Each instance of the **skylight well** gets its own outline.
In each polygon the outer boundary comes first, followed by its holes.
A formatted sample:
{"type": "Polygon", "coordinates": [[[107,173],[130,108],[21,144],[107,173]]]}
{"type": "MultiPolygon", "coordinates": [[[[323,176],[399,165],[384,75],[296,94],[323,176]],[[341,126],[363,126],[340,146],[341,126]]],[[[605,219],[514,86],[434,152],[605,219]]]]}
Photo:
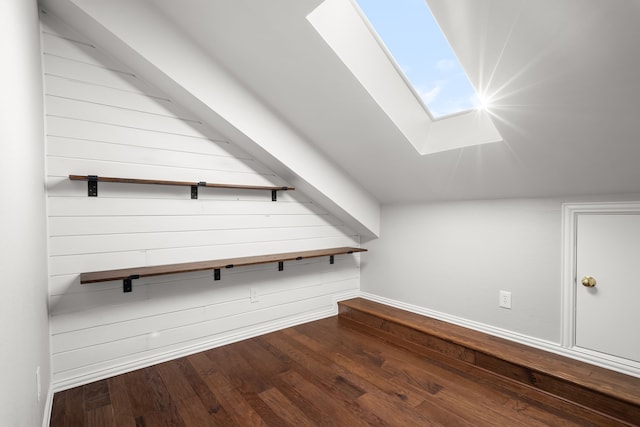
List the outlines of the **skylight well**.
{"type": "Polygon", "coordinates": [[[449,44],[424,0],[355,0],[404,75],[417,96],[421,99],[431,115],[435,119],[454,114],[468,111],[482,106],[480,100],[452,50],[449,44]]]}
{"type": "Polygon", "coordinates": [[[504,141],[493,122],[491,112],[482,106],[451,49],[423,0],[324,0],[306,17],[309,22],[347,68],[405,138],[421,156],[451,150],[504,141]]]}

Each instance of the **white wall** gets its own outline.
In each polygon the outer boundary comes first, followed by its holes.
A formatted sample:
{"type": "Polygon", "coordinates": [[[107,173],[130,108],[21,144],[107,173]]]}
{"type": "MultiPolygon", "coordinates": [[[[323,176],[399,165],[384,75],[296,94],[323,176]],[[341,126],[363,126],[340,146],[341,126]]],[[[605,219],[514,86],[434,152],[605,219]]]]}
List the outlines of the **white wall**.
{"type": "Polygon", "coordinates": [[[483,324],[554,342],[560,342],[561,252],[561,200],[547,199],[531,199],[417,204],[384,206],[382,217],[381,238],[367,244],[370,251],[363,260],[362,277],[362,291],[374,294],[483,324]],[[512,310],[498,308],[499,290],[512,291],[512,310]]]}
{"type": "Polygon", "coordinates": [[[47,304],[46,216],[44,186],[44,160],[42,84],[37,6],[35,1],[0,1],[0,34],[3,65],[0,72],[0,191],[0,274],[2,281],[2,297],[0,301],[0,364],[3,368],[0,384],[0,426],[37,426],[42,424],[50,381],[50,367],[47,304]],[[41,384],[39,397],[36,378],[38,365],[40,369],[41,384]]]}
{"type": "Polygon", "coordinates": [[[279,192],[277,203],[271,201],[271,192],[201,189],[198,201],[189,199],[189,187],[182,187],[100,183],[98,198],[87,198],[86,182],[71,182],[66,176],[71,174],[261,185],[284,185],[288,184],[213,130],[192,118],[162,93],[113,60],[91,42],[48,15],[42,15],[47,135],[51,336],[54,388],[64,388],[302,321],[329,315],[335,311],[334,300],[355,294],[359,288],[359,263],[357,255],[338,256],[334,266],[325,258],[286,263],[284,272],[277,272],[277,264],[222,270],[222,281],[214,281],[210,271],[147,278],[134,281],[132,293],[123,293],[121,281],[81,285],[78,276],[82,272],[354,245],[358,245],[358,236],[299,192],[279,192]]]}
{"type": "Polygon", "coordinates": [[[369,250],[362,260],[361,290],[367,294],[414,307],[418,312],[442,314],[442,318],[514,338],[524,342],[549,343],[544,347],[549,349],[561,343],[562,243],[562,203],[605,201],[631,201],[640,199],[639,194],[628,194],[540,199],[514,199],[387,205],[383,207],[380,239],[366,243],[369,250]],[[512,292],[512,310],[498,307],[500,289],[512,292]]]}
{"type": "MultiPolygon", "coordinates": [[[[44,4],[77,29],[89,36],[123,62],[136,70],[186,108],[233,140],[235,144],[251,154],[316,201],[362,236],[376,237],[378,232],[380,208],[379,202],[347,173],[331,161],[300,132],[296,123],[289,123],[271,106],[242,83],[208,47],[218,38],[212,35],[199,40],[190,37],[192,22],[181,28],[173,21],[180,13],[173,13],[169,4],[184,10],[184,4],[177,2],[166,2],[161,8],[159,2],[116,0],[106,2],[84,1],[52,1],[42,0],[44,4]]],[[[201,15],[214,14],[222,16],[216,6],[206,6],[203,2],[199,10],[201,15]]],[[[255,67],[256,76],[260,75],[259,67],[255,67]]]]}

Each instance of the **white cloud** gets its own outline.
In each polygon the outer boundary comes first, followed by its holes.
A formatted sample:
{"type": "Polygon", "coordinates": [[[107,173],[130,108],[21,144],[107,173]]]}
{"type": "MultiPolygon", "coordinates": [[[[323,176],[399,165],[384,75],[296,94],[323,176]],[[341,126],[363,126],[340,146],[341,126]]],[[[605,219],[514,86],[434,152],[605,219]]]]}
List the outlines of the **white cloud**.
{"type": "Polygon", "coordinates": [[[436,66],[439,71],[448,71],[454,69],[456,66],[456,62],[450,59],[442,59],[438,61],[437,60],[436,66]]]}
{"type": "Polygon", "coordinates": [[[436,100],[442,89],[442,85],[438,84],[430,90],[425,92],[421,92],[421,97],[425,104],[427,105],[436,100]]]}

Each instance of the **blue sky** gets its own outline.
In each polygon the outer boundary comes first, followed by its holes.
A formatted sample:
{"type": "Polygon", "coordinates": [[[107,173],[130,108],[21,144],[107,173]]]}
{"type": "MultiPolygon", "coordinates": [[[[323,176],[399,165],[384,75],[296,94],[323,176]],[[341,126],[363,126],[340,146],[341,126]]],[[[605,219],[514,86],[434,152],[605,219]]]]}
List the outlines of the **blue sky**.
{"type": "Polygon", "coordinates": [[[356,0],[359,5],[403,71],[434,117],[438,117],[478,107],[479,102],[474,90],[441,31],[424,0],[356,0]]]}

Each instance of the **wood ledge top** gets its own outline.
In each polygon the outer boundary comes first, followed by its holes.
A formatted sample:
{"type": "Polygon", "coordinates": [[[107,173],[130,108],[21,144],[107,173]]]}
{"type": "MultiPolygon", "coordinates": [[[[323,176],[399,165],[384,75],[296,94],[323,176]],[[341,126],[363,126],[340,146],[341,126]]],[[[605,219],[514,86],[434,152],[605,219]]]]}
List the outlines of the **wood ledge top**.
{"type": "Polygon", "coordinates": [[[340,306],[363,312],[406,327],[427,333],[436,337],[518,365],[527,366],[540,372],[582,385],[636,405],[640,405],[640,379],[624,374],[563,356],[474,330],[362,298],[355,298],[339,302],[340,306]]]}

